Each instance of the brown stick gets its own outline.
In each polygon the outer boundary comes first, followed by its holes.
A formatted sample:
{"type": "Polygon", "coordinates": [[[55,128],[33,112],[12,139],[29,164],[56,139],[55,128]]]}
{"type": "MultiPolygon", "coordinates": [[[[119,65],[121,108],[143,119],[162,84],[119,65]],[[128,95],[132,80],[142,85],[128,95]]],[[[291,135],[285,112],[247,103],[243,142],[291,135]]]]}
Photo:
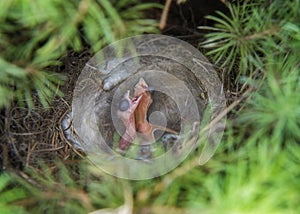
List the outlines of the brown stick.
{"type": "Polygon", "coordinates": [[[165,28],[168,16],[169,11],[171,4],[172,0],[166,0],[166,1],[162,15],[160,20],[159,27],[161,30],[165,28]]]}

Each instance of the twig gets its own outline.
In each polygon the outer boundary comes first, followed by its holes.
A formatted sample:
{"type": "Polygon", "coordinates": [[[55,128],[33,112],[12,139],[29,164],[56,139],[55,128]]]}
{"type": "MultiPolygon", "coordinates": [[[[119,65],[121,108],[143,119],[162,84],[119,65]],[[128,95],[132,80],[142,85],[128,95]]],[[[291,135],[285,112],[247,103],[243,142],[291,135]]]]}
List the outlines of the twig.
{"type": "MultiPolygon", "coordinates": [[[[172,172],[164,177],[164,179],[155,186],[154,191],[155,193],[159,192],[172,183],[174,179],[181,176],[185,174],[192,169],[197,166],[199,166],[199,157],[197,156],[187,163],[182,165],[182,166],[177,168],[172,172]]],[[[250,88],[244,92],[240,98],[236,100],[231,104],[224,110],[206,126],[201,130],[201,132],[205,132],[211,128],[215,125],[228,113],[235,107],[244,99],[248,97],[247,95],[254,89],[250,88]]]]}
{"type": "Polygon", "coordinates": [[[244,37],[246,41],[247,40],[252,40],[265,37],[267,35],[272,35],[280,31],[280,28],[276,27],[273,27],[273,28],[260,32],[255,33],[251,35],[249,35],[244,37]]]}
{"type": "Polygon", "coordinates": [[[249,93],[253,90],[252,88],[248,88],[242,95],[239,99],[236,100],[232,103],[225,109],[216,117],[206,126],[200,131],[204,132],[210,129],[214,126],[226,115],[235,107],[244,99],[246,98],[249,93]]]}
{"type": "Polygon", "coordinates": [[[162,15],[160,20],[159,27],[161,30],[165,28],[168,16],[168,15],[170,8],[172,0],[166,0],[166,1],[162,15]]]}
{"type": "Polygon", "coordinates": [[[65,147],[64,145],[59,147],[54,148],[42,149],[37,150],[34,152],[48,152],[57,151],[65,147]]]}
{"type": "Polygon", "coordinates": [[[230,3],[226,0],[220,0],[222,3],[228,7],[228,6],[230,3]]]}

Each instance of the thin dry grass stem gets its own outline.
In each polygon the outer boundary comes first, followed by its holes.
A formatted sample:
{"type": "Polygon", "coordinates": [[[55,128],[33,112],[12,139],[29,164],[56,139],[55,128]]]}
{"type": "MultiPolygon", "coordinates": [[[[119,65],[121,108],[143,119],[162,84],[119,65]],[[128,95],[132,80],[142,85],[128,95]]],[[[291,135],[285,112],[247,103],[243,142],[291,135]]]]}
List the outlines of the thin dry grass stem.
{"type": "Polygon", "coordinates": [[[6,169],[8,165],[8,150],[6,145],[4,143],[2,146],[1,144],[2,152],[2,165],[0,171],[1,173],[1,171],[6,169]]]}
{"type": "Polygon", "coordinates": [[[197,157],[177,168],[173,171],[167,175],[166,175],[162,181],[155,185],[154,189],[154,193],[158,193],[162,191],[172,183],[175,179],[184,175],[192,169],[200,165],[198,164],[199,160],[199,157],[197,157]]]}
{"type": "Polygon", "coordinates": [[[255,34],[249,35],[244,37],[245,40],[253,40],[266,37],[267,36],[273,35],[279,32],[280,30],[280,28],[278,27],[272,27],[271,29],[265,30],[261,32],[253,33],[255,34]]]}
{"type": "Polygon", "coordinates": [[[248,97],[248,95],[252,90],[253,92],[253,88],[248,88],[241,96],[240,98],[236,100],[232,103],[223,111],[215,118],[206,126],[201,130],[201,132],[205,132],[209,130],[214,126],[226,115],[231,111],[238,105],[239,105],[241,101],[248,97]]]}
{"type": "Polygon", "coordinates": [[[53,148],[45,149],[41,149],[34,151],[37,152],[50,152],[59,150],[65,147],[66,146],[62,146],[53,148]]]}
{"type": "MultiPolygon", "coordinates": [[[[198,166],[199,166],[199,157],[197,156],[191,160],[179,167],[164,177],[164,179],[155,186],[154,191],[156,193],[160,192],[172,183],[174,179],[186,174],[189,171],[198,166]]],[[[201,130],[201,132],[205,132],[209,130],[214,126],[226,115],[236,107],[240,104],[240,102],[249,97],[250,92],[252,92],[254,88],[248,88],[240,97],[232,103],[223,111],[206,126],[201,130]]]]}
{"type": "Polygon", "coordinates": [[[131,214],[133,211],[134,204],[132,188],[130,184],[127,180],[123,180],[122,183],[123,188],[124,202],[125,205],[129,207],[128,208],[130,211],[131,214]]]}
{"type": "MultiPolygon", "coordinates": [[[[67,200],[74,199],[81,203],[85,208],[86,206],[87,210],[92,210],[93,207],[89,195],[84,190],[71,188],[63,184],[55,182],[52,187],[45,186],[31,178],[30,176],[25,173],[21,171],[17,173],[19,174],[18,175],[31,185],[40,189],[48,190],[42,193],[41,197],[42,195],[43,200],[47,200],[45,199],[51,200],[55,198],[59,198],[64,200],[59,200],[58,204],[63,207],[67,200]]],[[[28,199],[25,199],[18,202],[19,205],[25,205],[27,206],[31,204],[31,202],[37,202],[31,198],[28,199]]],[[[52,166],[52,170],[56,170],[56,168],[52,166]]],[[[37,173],[41,173],[43,172],[39,172],[37,173]]]]}
{"type": "Polygon", "coordinates": [[[17,173],[20,177],[26,181],[31,185],[35,187],[37,187],[41,189],[43,188],[41,184],[37,182],[27,174],[26,173],[22,171],[18,171],[17,173]]]}
{"type": "Polygon", "coordinates": [[[36,143],[38,142],[34,143],[32,147],[31,146],[29,143],[28,150],[25,166],[28,167],[29,166],[30,158],[31,155],[34,151],[38,143],[36,143]]]}
{"type": "Polygon", "coordinates": [[[149,206],[141,208],[139,212],[137,213],[144,213],[159,214],[164,213],[181,214],[188,214],[190,213],[187,209],[179,208],[172,206],[162,206],[152,205],[154,206],[149,206]]]}
{"type": "MultiPolygon", "coordinates": [[[[258,86],[255,88],[254,89],[253,86],[251,91],[254,91],[258,89],[262,84],[266,76],[265,75],[261,75],[263,76],[260,76],[261,80],[258,86]]],[[[258,73],[261,70],[257,69],[251,74],[249,79],[251,80],[255,79],[255,77],[258,73]]],[[[249,87],[249,84],[247,80],[242,86],[240,90],[240,92],[244,91],[247,87],[249,87]]],[[[245,108],[246,104],[242,104],[244,105],[241,105],[239,109],[238,108],[237,113],[241,111],[245,108]]],[[[252,97],[250,95],[246,97],[245,101],[249,99],[252,97]]],[[[247,89],[249,90],[249,88],[247,89]]],[[[245,103],[247,102],[243,102],[245,103]]]]}
{"type": "Polygon", "coordinates": [[[74,19],[74,23],[77,24],[81,22],[85,15],[88,11],[91,1],[92,0],[81,0],[79,4],[78,10],[77,14],[74,19]]]}

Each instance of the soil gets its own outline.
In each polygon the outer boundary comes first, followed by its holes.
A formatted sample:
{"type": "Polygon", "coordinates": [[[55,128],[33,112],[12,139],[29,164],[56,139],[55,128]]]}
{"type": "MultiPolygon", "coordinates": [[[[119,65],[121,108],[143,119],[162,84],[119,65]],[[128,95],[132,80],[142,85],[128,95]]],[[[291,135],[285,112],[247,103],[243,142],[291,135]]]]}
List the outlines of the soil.
{"type": "MultiPolygon", "coordinates": [[[[63,97],[56,97],[48,108],[43,108],[37,101],[35,108],[31,110],[25,107],[20,107],[15,104],[1,112],[0,117],[0,132],[2,133],[0,137],[0,171],[9,170],[23,170],[26,166],[37,167],[39,162],[43,162],[50,165],[55,162],[57,158],[67,163],[77,161],[81,157],[64,136],[60,125],[62,118],[71,108],[73,90],[77,79],[81,71],[85,64],[93,55],[88,50],[84,50],[79,53],[71,51],[61,59],[61,66],[51,68],[54,72],[61,73],[67,76],[67,80],[60,88],[64,95],[63,97]]],[[[183,4],[177,4],[174,0],[170,9],[166,27],[162,30],[162,34],[173,36],[186,41],[198,48],[199,44],[203,39],[204,32],[198,30],[196,26],[203,25],[212,25],[203,17],[214,14],[216,10],[220,10],[226,13],[228,8],[219,0],[191,0],[183,4]]],[[[236,91],[232,76],[224,76],[225,71],[219,70],[227,92],[228,103],[235,99],[232,91],[236,91]]],[[[160,19],[161,14],[161,10],[156,9],[145,14],[151,18],[160,19]]],[[[166,1],[156,0],[154,1],[162,4],[166,1]]],[[[144,2],[153,2],[153,0],[144,0],[144,2]]]]}

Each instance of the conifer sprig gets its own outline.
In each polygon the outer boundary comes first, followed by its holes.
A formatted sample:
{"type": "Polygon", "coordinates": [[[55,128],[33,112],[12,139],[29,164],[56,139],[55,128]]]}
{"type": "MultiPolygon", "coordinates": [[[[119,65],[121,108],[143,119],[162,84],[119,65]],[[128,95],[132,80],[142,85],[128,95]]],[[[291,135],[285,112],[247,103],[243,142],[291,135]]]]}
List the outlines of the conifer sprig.
{"type": "Polygon", "coordinates": [[[20,103],[25,103],[33,108],[32,96],[32,92],[37,93],[40,100],[45,107],[55,95],[61,95],[58,85],[63,81],[62,76],[54,73],[49,67],[60,63],[60,58],[66,54],[67,50],[73,50],[78,51],[82,50],[84,46],[89,46],[93,51],[97,51],[105,45],[125,37],[145,33],[158,33],[156,21],[145,18],[143,12],[148,9],[155,7],[160,7],[160,5],[152,3],[141,3],[136,0],[123,0],[119,1],[99,0],[74,0],[66,1],[50,0],[38,1],[17,0],[13,1],[1,1],[0,6],[0,65],[1,69],[0,88],[0,108],[7,107],[12,100],[16,100],[20,103]]]}

